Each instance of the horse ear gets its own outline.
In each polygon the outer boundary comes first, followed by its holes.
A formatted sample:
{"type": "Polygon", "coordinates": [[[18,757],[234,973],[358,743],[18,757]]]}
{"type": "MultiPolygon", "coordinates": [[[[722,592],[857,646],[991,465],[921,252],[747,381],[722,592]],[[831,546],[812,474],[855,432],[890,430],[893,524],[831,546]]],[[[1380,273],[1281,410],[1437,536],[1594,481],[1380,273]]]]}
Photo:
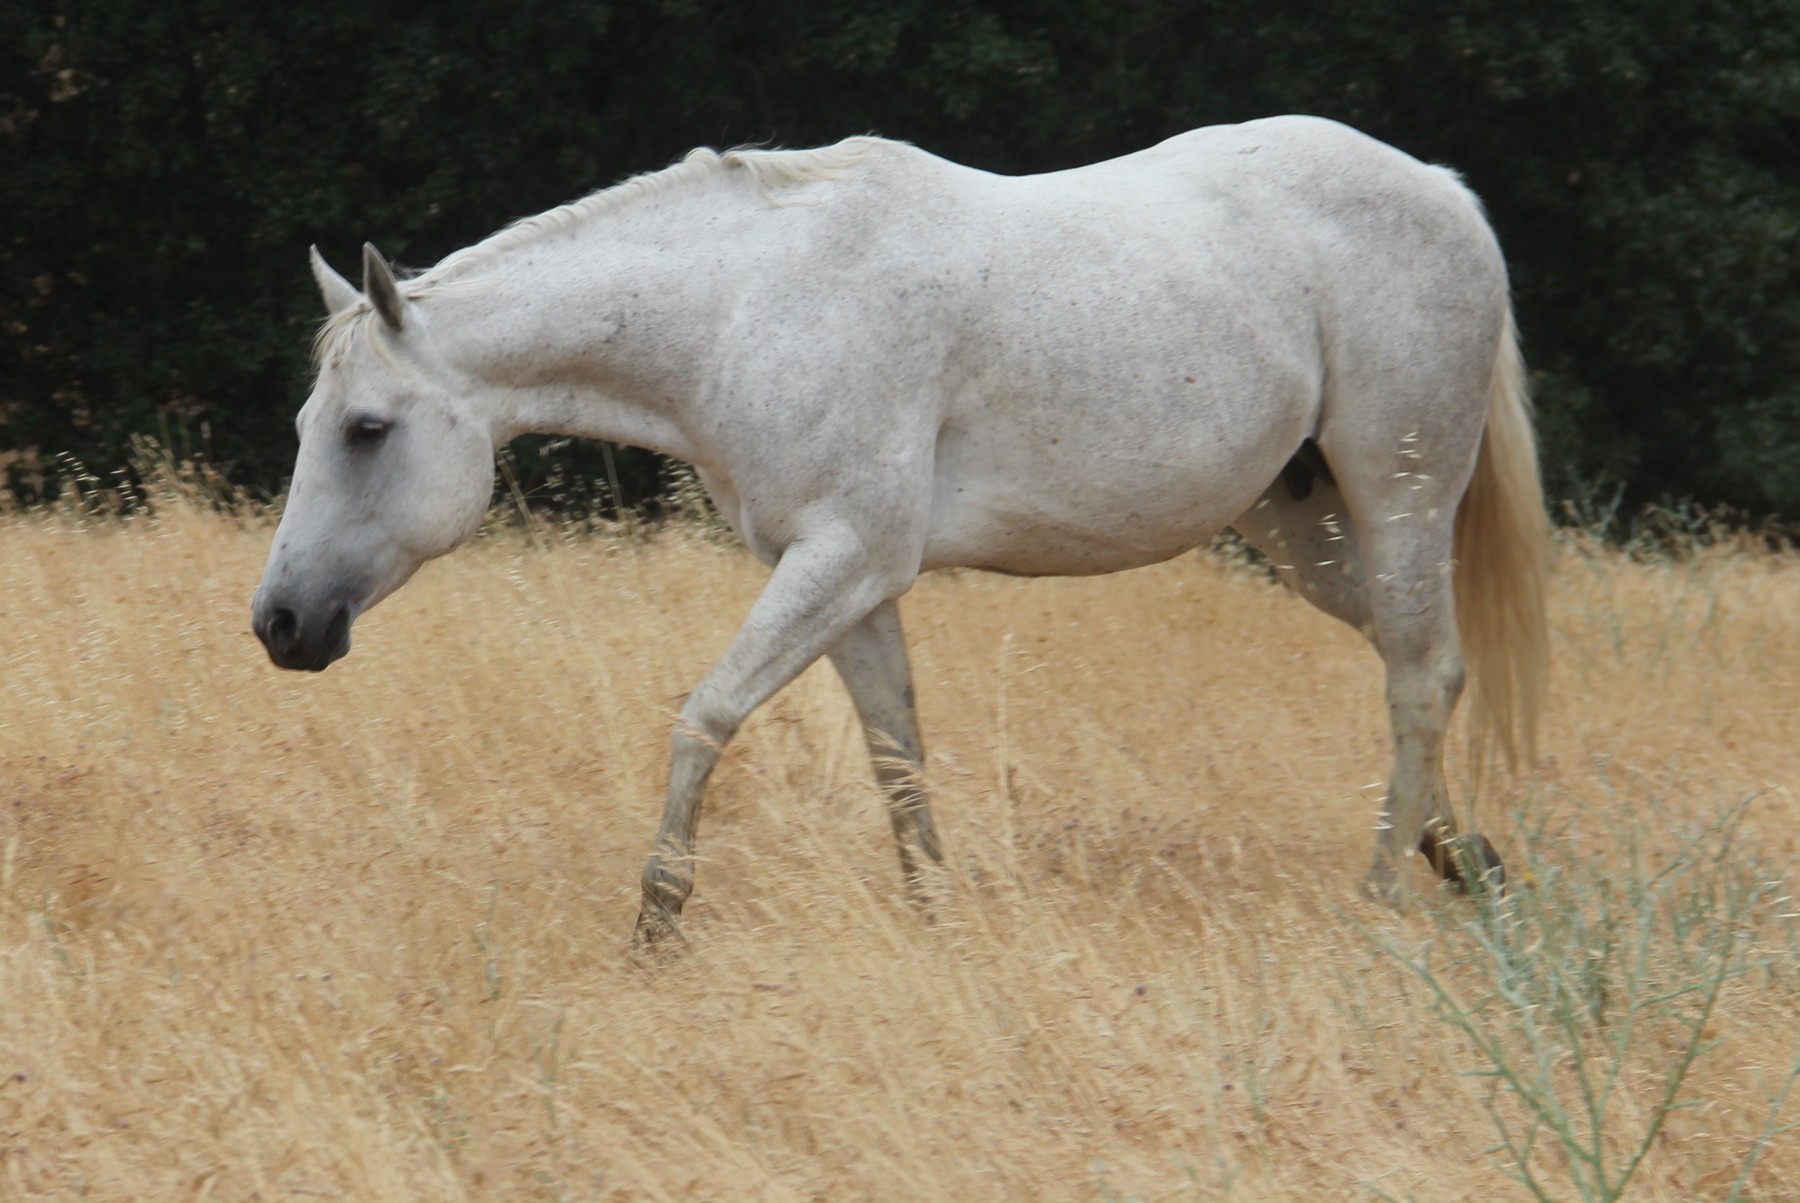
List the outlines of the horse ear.
{"type": "Polygon", "coordinates": [[[397,282],[387,262],[372,244],[365,243],[363,249],[364,283],[363,291],[387,325],[396,332],[402,328],[405,303],[399,291],[397,282]]]}
{"type": "Polygon", "coordinates": [[[352,307],[361,301],[361,296],[349,282],[326,263],[315,244],[309,250],[309,258],[313,275],[322,295],[329,315],[334,316],[352,307]]]}

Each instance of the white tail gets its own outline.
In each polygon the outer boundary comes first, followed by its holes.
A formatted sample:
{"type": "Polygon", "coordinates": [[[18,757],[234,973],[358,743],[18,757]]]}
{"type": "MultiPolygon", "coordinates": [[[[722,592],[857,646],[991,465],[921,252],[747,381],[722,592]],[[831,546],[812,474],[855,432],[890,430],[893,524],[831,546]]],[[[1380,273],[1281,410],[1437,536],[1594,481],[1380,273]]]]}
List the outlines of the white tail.
{"type": "Polygon", "coordinates": [[[1545,593],[1548,564],[1548,527],[1524,368],[1509,308],[1494,369],[1486,427],[1473,477],[1459,508],[1454,535],[1458,570],[1455,586],[1456,611],[1464,660],[1470,680],[1471,728],[1478,765],[1497,747],[1511,767],[1535,761],[1537,731],[1546,696],[1549,652],[1545,593]]]}

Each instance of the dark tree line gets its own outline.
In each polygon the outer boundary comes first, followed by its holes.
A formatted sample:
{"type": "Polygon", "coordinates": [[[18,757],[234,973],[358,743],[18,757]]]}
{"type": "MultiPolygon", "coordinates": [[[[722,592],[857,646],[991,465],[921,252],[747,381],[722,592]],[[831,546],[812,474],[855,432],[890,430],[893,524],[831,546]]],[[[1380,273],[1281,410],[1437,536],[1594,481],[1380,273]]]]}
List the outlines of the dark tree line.
{"type": "MultiPolygon", "coordinates": [[[[310,333],[320,313],[303,254],[312,241],[347,268],[364,238],[420,267],[512,219],[672,160],[695,144],[813,144],[872,130],[1001,172],[1053,169],[1127,152],[1191,126],[1297,110],[1340,118],[1419,156],[1457,167],[1484,198],[1509,255],[1555,493],[1624,485],[1633,501],[1675,495],[1800,518],[1800,1],[1371,0],[1352,6],[1305,0],[766,0],[439,0],[329,0],[275,7],[208,0],[0,0],[0,444],[14,489],[30,496],[65,451],[101,473],[126,461],[133,434],[152,434],[262,492],[280,490],[294,452],[290,416],[306,392],[310,333]]],[[[524,455],[528,488],[556,467],[600,476],[591,451],[524,455]]],[[[641,454],[616,461],[627,494],[655,489],[657,466],[641,454]]]]}

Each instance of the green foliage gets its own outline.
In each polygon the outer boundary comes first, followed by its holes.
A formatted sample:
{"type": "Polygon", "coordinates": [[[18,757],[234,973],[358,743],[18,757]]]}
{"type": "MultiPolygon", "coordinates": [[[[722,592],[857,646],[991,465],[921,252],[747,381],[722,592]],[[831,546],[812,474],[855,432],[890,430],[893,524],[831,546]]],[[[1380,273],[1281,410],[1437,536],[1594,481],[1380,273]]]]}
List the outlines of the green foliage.
{"type": "MultiPolygon", "coordinates": [[[[1504,897],[1431,909],[1437,934],[1421,947],[1410,947],[1387,934],[1370,934],[1378,948],[1412,973],[1437,1016],[1472,1049],[1468,1074],[1498,1139],[1489,1152],[1537,1199],[1620,1200],[1660,1135],[1689,1103],[1686,1082],[1721,1042],[1712,1021],[1722,994],[1738,982],[1791,998],[1800,987],[1800,953],[1788,929],[1786,881],[1742,838],[1747,799],[1701,830],[1674,834],[1673,848],[1651,848],[1641,815],[1626,812],[1602,827],[1619,841],[1615,849],[1585,849],[1567,835],[1547,832],[1541,819],[1521,823],[1533,874],[1504,897]]],[[[1790,1065],[1774,1067],[1759,1101],[1762,1133],[1741,1155],[1729,1198],[1741,1198],[1763,1151],[1795,1126],[1782,1115],[1800,1075],[1799,1042],[1790,1065]]]]}
{"type": "MultiPolygon", "coordinates": [[[[996,171],[1046,170],[1125,152],[1194,125],[1297,110],[1339,118],[1423,157],[1457,166],[1486,201],[1511,261],[1527,352],[1534,366],[1553,492],[1622,483],[1629,506],[1669,495],[1800,517],[1800,170],[1800,0],[1533,5],[1476,0],[1264,5],[1208,0],[812,0],[749,5],[718,0],[451,0],[431,7],[363,0],[266,8],[197,0],[0,0],[0,449],[72,452],[101,472],[124,462],[131,435],[154,434],[209,457],[241,485],[279,490],[294,451],[287,419],[306,391],[308,335],[319,313],[303,257],[309,241],[347,268],[365,238],[401,261],[423,266],[510,220],[670,160],[696,144],[813,144],[872,129],[996,171]]],[[[521,454],[526,492],[547,498],[608,477],[596,453],[521,454]]],[[[657,465],[642,455],[620,455],[612,469],[627,499],[661,488],[657,465]]],[[[13,484],[30,491],[35,458],[12,462],[13,484]]]]}

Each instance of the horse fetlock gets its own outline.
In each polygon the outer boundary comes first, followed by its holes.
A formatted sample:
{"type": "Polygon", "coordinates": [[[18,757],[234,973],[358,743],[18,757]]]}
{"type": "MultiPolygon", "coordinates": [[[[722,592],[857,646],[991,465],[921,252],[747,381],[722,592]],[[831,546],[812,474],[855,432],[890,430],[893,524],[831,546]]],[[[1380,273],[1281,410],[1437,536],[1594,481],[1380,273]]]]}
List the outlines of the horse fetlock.
{"type": "Polygon", "coordinates": [[[646,864],[641,877],[641,882],[646,910],[652,906],[673,916],[679,915],[694,886],[691,870],[675,867],[664,861],[660,855],[652,855],[646,864]]]}
{"type": "Polygon", "coordinates": [[[664,862],[660,856],[653,853],[642,873],[642,901],[633,936],[633,945],[639,948],[676,945],[685,942],[679,923],[681,911],[693,888],[692,873],[685,873],[664,862]]]}

